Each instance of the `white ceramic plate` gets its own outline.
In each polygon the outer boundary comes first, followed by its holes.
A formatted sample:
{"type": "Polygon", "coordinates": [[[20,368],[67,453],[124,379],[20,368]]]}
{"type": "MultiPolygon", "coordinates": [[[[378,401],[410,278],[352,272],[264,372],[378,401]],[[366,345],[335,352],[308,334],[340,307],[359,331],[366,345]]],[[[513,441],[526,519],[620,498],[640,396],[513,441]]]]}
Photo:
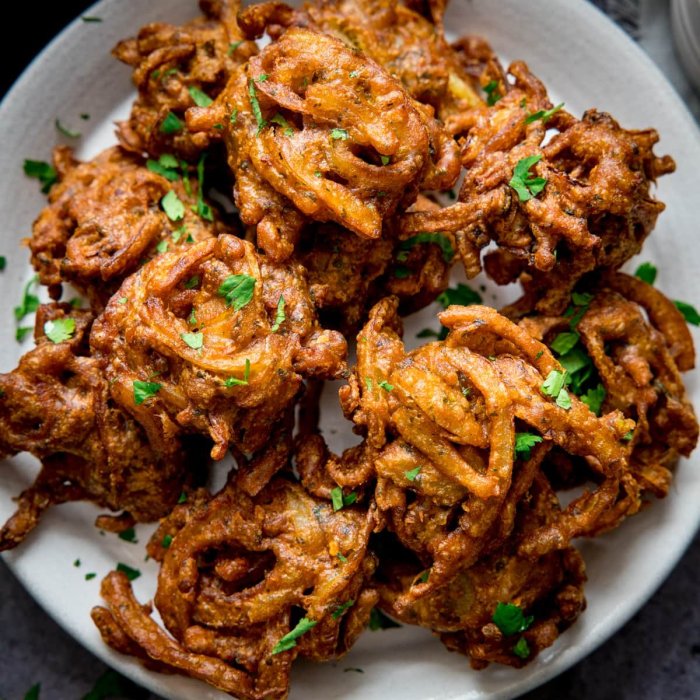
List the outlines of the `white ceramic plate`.
{"type": "MultiPolygon", "coordinates": [[[[347,657],[335,665],[299,664],[293,673],[291,698],[310,700],[341,698],[386,699],[511,698],[546,681],[584,657],[622,626],[659,586],[684,551],[700,521],[700,473],[697,459],[680,463],[670,496],[608,536],[581,544],[590,578],[587,588],[589,607],[578,623],[523,671],[493,667],[481,672],[471,671],[465,658],[448,652],[427,631],[409,628],[365,634],[347,657]],[[364,674],[342,672],[347,667],[363,668],[364,674]]],[[[640,259],[653,260],[659,268],[658,284],[672,297],[700,303],[700,247],[696,241],[697,171],[700,160],[700,134],[693,120],[664,77],[640,49],[602,15],[584,0],[499,0],[453,0],[445,22],[451,34],[478,33],[487,37],[504,58],[524,58],[549,87],[554,98],[563,100],[574,114],[593,106],[612,112],[626,127],[657,126],[663,138],[657,152],[669,152],[677,159],[678,172],[661,180],[658,194],[669,205],[640,259]]],[[[109,56],[109,49],[121,38],[134,34],[142,24],[158,19],[180,22],[196,13],[195,0],[102,0],[87,13],[103,18],[101,23],[74,22],[38,57],[0,106],[0,171],[4,176],[0,197],[1,234],[0,253],[8,258],[7,268],[0,276],[0,370],[9,371],[30,343],[16,344],[12,309],[31,274],[21,243],[44,201],[35,182],[24,178],[21,171],[23,158],[47,159],[57,140],[53,119],[83,130],[77,154],[86,158],[114,142],[112,121],[127,114],[132,93],[129,71],[109,56]],[[79,114],[90,113],[90,121],[80,121],[79,114]]],[[[100,536],[92,525],[98,510],[87,504],[71,504],[52,509],[24,545],[4,558],[35,599],[73,636],[103,660],[151,690],[174,700],[224,697],[219,693],[193,680],[154,674],[103,646],[88,612],[99,600],[99,579],[119,561],[141,569],[144,575],[135,582],[136,594],[146,602],[155,590],[156,565],[143,562],[147,527],[138,528],[140,545],[129,544],[112,535],[100,536]],[[96,571],[98,578],[86,583],[84,573],[96,571]]],[[[12,513],[11,497],[32,482],[37,463],[24,455],[2,465],[0,492],[0,521],[12,513]]],[[[325,424],[332,448],[342,449],[347,431],[330,396],[325,424]]],[[[436,325],[433,307],[407,323],[407,342],[415,344],[415,332],[427,325],[436,325]]],[[[697,379],[691,374],[687,378],[691,393],[700,406],[697,379]]],[[[500,304],[504,295],[488,293],[487,303],[500,304]]]]}

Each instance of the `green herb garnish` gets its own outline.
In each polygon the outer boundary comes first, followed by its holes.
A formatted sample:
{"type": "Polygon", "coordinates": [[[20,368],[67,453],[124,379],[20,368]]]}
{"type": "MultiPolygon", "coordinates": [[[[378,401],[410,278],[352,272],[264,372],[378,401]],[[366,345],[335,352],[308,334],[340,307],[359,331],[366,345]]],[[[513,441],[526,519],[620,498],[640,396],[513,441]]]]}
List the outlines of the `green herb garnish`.
{"type": "Polygon", "coordinates": [[[498,602],[492,618],[492,620],[504,636],[510,636],[517,633],[526,631],[532,624],[534,620],[534,616],[524,616],[521,608],[516,604],[498,602]]]}
{"type": "Polygon", "coordinates": [[[61,343],[71,339],[74,335],[76,326],[74,318],[58,318],[60,319],[50,320],[45,322],[43,328],[45,336],[54,344],[61,343]]]}
{"type": "Polygon", "coordinates": [[[273,333],[278,331],[281,324],[286,320],[285,309],[285,300],[283,296],[280,296],[277,306],[276,315],[271,330],[273,333]]]}
{"type": "Polygon", "coordinates": [[[202,349],[204,341],[204,337],[202,332],[190,332],[181,334],[181,338],[185,343],[187,345],[194,350],[198,350],[202,349]]]}
{"type": "Polygon", "coordinates": [[[118,532],[118,537],[122,540],[132,543],[136,543],[138,542],[134,528],[131,527],[119,533],[118,532]]]}
{"type": "Polygon", "coordinates": [[[441,250],[444,259],[446,263],[450,263],[454,257],[454,250],[450,240],[445,234],[439,233],[432,233],[422,232],[403,241],[399,244],[399,252],[396,259],[400,262],[404,262],[408,258],[408,253],[415,245],[424,244],[433,244],[438,246],[441,250]]]}
{"type": "Polygon", "coordinates": [[[496,104],[502,97],[502,96],[498,90],[499,84],[497,80],[492,80],[483,87],[483,89],[487,96],[487,105],[492,106],[496,104]]]}
{"type": "Polygon", "coordinates": [[[63,135],[69,138],[75,139],[81,137],[81,133],[77,131],[68,128],[61,124],[60,120],[57,118],[55,121],[55,128],[63,135]]]}
{"type": "Polygon", "coordinates": [[[230,377],[226,379],[224,383],[226,387],[229,387],[239,385],[249,385],[250,365],[250,360],[246,358],[245,364],[244,379],[238,379],[234,377],[230,377]]]}
{"type": "Polygon", "coordinates": [[[254,277],[244,274],[235,274],[227,277],[220,286],[217,293],[226,299],[227,305],[233,307],[235,311],[239,311],[247,305],[252,300],[256,281],[254,277]]]}
{"type": "Polygon", "coordinates": [[[694,306],[682,301],[675,300],[673,303],[683,316],[687,323],[696,326],[700,326],[700,315],[694,306]]]}
{"type": "Polygon", "coordinates": [[[518,195],[520,201],[525,202],[537,196],[545,187],[547,179],[533,175],[529,172],[531,168],[543,158],[542,154],[535,155],[521,159],[516,165],[513,172],[513,176],[509,182],[510,187],[514,189],[518,195]]]}
{"type": "Polygon", "coordinates": [[[177,181],[180,176],[177,170],[179,164],[177,159],[173,156],[169,154],[162,154],[156,162],[156,160],[148,159],[146,163],[148,170],[164,177],[170,181],[177,181]]]}
{"type": "Polygon", "coordinates": [[[521,637],[513,648],[512,650],[515,655],[523,659],[527,659],[530,655],[530,649],[527,641],[525,637],[521,637]]]}
{"type": "Polygon", "coordinates": [[[351,505],[357,501],[357,494],[353,492],[345,496],[340,487],[334,487],[331,491],[331,498],[334,511],[340,511],[343,507],[351,505]]]}
{"type": "Polygon", "coordinates": [[[534,122],[540,120],[544,123],[550,119],[554,114],[563,108],[564,103],[560,103],[560,104],[548,110],[540,110],[532,114],[528,115],[525,119],[525,123],[529,124],[534,122]]]}
{"type": "Polygon", "coordinates": [[[650,285],[653,285],[657,276],[657,267],[650,262],[644,262],[638,266],[634,274],[638,278],[650,285]]]}
{"type": "Polygon", "coordinates": [[[295,647],[297,643],[296,640],[301,636],[316,626],[317,622],[304,617],[297,624],[294,629],[284,636],[273,648],[271,654],[275,655],[282,652],[287,651],[295,647]]]}
{"type": "Polygon", "coordinates": [[[415,481],[419,474],[423,466],[419,466],[411,470],[404,472],[405,477],[411,482],[415,481]]]}
{"type": "Polygon", "coordinates": [[[141,576],[141,572],[138,570],[120,562],[117,565],[116,570],[125,574],[129,581],[133,581],[141,576]]]}
{"type": "Polygon", "coordinates": [[[42,193],[48,193],[51,188],[58,180],[58,174],[54,167],[45,161],[39,161],[24,159],[23,169],[26,176],[39,180],[42,193]]]}
{"type": "Polygon", "coordinates": [[[184,122],[171,111],[170,110],[160,125],[160,132],[169,135],[180,132],[184,126],[184,122]]]}
{"type": "Polygon", "coordinates": [[[516,433],[515,440],[515,452],[517,457],[524,460],[529,460],[531,456],[531,449],[537,444],[542,442],[543,438],[539,435],[527,432],[516,433]]]}
{"type": "Polygon", "coordinates": [[[335,140],[347,140],[349,137],[348,131],[344,129],[340,128],[334,128],[331,132],[331,138],[335,140]]]}
{"type": "Polygon", "coordinates": [[[214,102],[211,98],[199,88],[195,86],[189,86],[188,91],[193,100],[197,106],[203,108],[208,107],[214,102]]]}
{"type": "Polygon", "coordinates": [[[380,610],[374,607],[370,612],[369,627],[370,631],[376,631],[382,629],[399,628],[402,626],[387,616],[380,610]]]}
{"type": "Polygon", "coordinates": [[[266,125],[266,121],[264,120],[258,99],[254,81],[249,79],[248,84],[248,89],[249,99],[258,127],[258,135],[266,125]]]}
{"type": "Polygon", "coordinates": [[[355,600],[349,600],[342,604],[337,607],[335,611],[330,616],[335,620],[340,619],[348,609],[354,605],[355,600]]]}
{"type": "Polygon", "coordinates": [[[465,284],[458,283],[456,288],[448,288],[437,297],[437,301],[445,308],[451,305],[461,305],[465,306],[482,303],[482,298],[480,294],[465,284]]]}
{"type": "Polygon", "coordinates": [[[161,205],[168,218],[172,221],[178,221],[183,219],[185,212],[185,207],[183,203],[176,194],[174,190],[170,190],[165,194],[161,200],[161,205]]]}
{"type": "Polygon", "coordinates": [[[154,397],[159,391],[162,385],[158,383],[136,380],[133,383],[133,392],[135,405],[140,405],[150,398],[154,397]]]}

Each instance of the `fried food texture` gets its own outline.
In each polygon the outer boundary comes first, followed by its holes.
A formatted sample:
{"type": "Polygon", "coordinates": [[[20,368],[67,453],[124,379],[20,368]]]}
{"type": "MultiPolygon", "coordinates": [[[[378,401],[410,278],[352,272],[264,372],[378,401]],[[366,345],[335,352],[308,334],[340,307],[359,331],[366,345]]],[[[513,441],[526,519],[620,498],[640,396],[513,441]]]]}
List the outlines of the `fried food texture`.
{"type": "Polygon", "coordinates": [[[163,523],[151,542],[156,551],[165,533],[171,538],[162,558],[155,603],[170,637],[135,599],[125,575],[114,571],[103,581],[102,594],[108,607],[93,609],[93,617],[107,643],[120,652],[136,654],[159,669],[191,675],[244,700],[287,697],[290,666],[297,656],[318,661],[337,658],[344,654],[367,622],[378,593],[368,584],[376,562],[366,548],[374,519],[369,511],[350,507],[335,512],[329,503],[312,498],[298,485],[278,476],[253,499],[233,480],[211,500],[178,506],[163,523]],[[294,640],[283,641],[300,623],[305,632],[294,640]]]}
{"type": "Polygon", "coordinates": [[[29,245],[32,255],[32,262],[42,284],[49,286],[55,296],[60,296],[62,281],[70,282],[87,297],[96,311],[100,311],[125,278],[146,260],[158,253],[158,246],[183,250],[189,243],[214,236],[221,225],[209,206],[207,220],[191,210],[197,203],[200,184],[186,165],[170,156],[178,170],[167,169],[168,178],[149,169],[143,159],[118,147],[109,148],[90,161],[82,163],[74,159],[68,148],[58,148],[54,157],[61,180],[50,192],[49,204],[35,221],[29,245]],[[173,221],[160,206],[165,196],[176,199],[181,208],[173,221]]]}
{"type": "Polygon", "coordinates": [[[218,123],[226,142],[230,167],[236,177],[235,198],[243,222],[257,228],[257,243],[271,258],[282,261],[291,255],[305,220],[333,221],[363,237],[375,240],[382,236],[382,220],[414,201],[420,188],[449,189],[460,173],[456,146],[432,117],[432,111],[411,99],[399,82],[375,63],[327,34],[293,27],[239,69],[211,108],[189,110],[187,123],[191,130],[212,129],[218,123]]]}
{"type": "Polygon", "coordinates": [[[8,457],[21,452],[29,452],[41,461],[41,469],[34,483],[18,497],[18,509],[0,531],[0,551],[14,547],[36,526],[42,513],[53,504],[76,500],[88,500],[114,511],[125,510],[135,521],[153,521],[169,512],[175,503],[185,480],[183,447],[177,439],[157,451],[149,444],[142,428],[110,398],[108,383],[104,375],[104,365],[100,360],[84,355],[85,337],[92,319],[90,313],[72,310],[68,305],[41,307],[37,317],[37,348],[24,355],[15,371],[0,375],[0,456],[8,457]],[[75,336],[63,342],[54,343],[43,335],[44,322],[71,319],[75,324],[75,336]]]}
{"type": "MultiPolygon", "coordinates": [[[[405,231],[453,231],[468,276],[473,276],[481,270],[480,250],[492,240],[499,247],[485,257],[485,269],[498,284],[506,284],[519,278],[542,292],[537,308],[544,313],[561,313],[576,282],[593,269],[602,267],[616,269],[639,251],[665,205],[652,197],[650,187],[658,177],[675,169],[673,159],[655,156],[652,149],[659,137],[654,129],[634,131],[624,129],[609,115],[591,108],[580,120],[549,100],[546,89],[522,61],[512,63],[506,75],[493,57],[489,60],[481,81],[489,84],[496,101],[490,106],[482,105],[448,120],[447,129],[460,138],[465,176],[459,195],[459,202],[438,212],[407,214],[403,224],[405,231]],[[545,142],[545,136],[553,130],[555,134],[545,142]]],[[[466,41],[462,48],[473,46],[466,41]]]]}
{"type": "Polygon", "coordinates": [[[172,153],[193,163],[210,144],[210,138],[204,133],[193,134],[185,128],[184,115],[187,109],[197,104],[208,103],[222,91],[234,70],[256,52],[256,44],[245,40],[238,26],[236,16],[241,3],[237,0],[204,0],[199,4],[205,15],[181,26],[163,23],[154,23],[144,26],[136,37],[121,41],[113,50],[113,56],[133,68],[133,81],[138,91],[129,119],[118,124],[117,135],[122,148],[140,155],[146,153],[154,157],[172,153]]]}
{"type": "Polygon", "coordinates": [[[298,266],[271,267],[259,259],[251,244],[229,235],[191,245],[184,253],[173,251],[162,254],[131,276],[114,296],[93,329],[91,344],[96,355],[105,359],[113,399],[141,423],[154,444],[162,444],[185,431],[206,434],[213,440],[212,458],[221,459],[230,445],[249,453],[262,447],[274,426],[292,406],[304,376],[335,377],[344,370],[346,343],[341,334],[318,327],[302,273],[298,266]],[[140,402],[138,391],[150,385],[151,396],[140,402]]]}

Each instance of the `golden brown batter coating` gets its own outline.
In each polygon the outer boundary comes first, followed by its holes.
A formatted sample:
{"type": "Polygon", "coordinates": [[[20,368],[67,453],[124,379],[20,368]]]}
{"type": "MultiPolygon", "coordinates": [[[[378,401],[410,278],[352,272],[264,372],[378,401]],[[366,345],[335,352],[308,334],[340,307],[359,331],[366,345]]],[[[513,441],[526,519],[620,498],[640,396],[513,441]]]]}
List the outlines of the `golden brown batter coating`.
{"type": "Polygon", "coordinates": [[[313,499],[298,485],[278,477],[253,499],[233,480],[206,504],[199,494],[194,503],[177,507],[156,534],[154,541],[169,532],[171,539],[163,555],[155,603],[171,638],[161,630],[134,598],[125,575],[113,571],[103,582],[102,594],[109,608],[95,608],[92,615],[106,642],[123,653],[135,653],[155,662],[167,670],[197,677],[241,699],[286,698],[288,691],[288,676],[293,660],[298,656],[320,661],[343,656],[367,622],[378,594],[366,584],[376,565],[373,556],[367,552],[368,537],[375,523],[371,512],[351,507],[335,512],[329,503],[313,499]],[[291,644],[281,642],[303,616],[306,631],[291,644]],[[176,520],[175,531],[167,524],[176,520]]]}
{"type": "Polygon", "coordinates": [[[248,453],[263,447],[274,425],[284,418],[300,388],[303,376],[337,377],[343,370],[347,344],[341,334],[319,328],[307,290],[302,269],[294,264],[274,268],[256,255],[251,244],[227,234],[188,246],[184,253],[173,251],[162,254],[127,279],[96,323],[91,338],[92,350],[107,363],[107,375],[114,400],[142,424],[154,444],[166,443],[184,431],[209,435],[215,444],[211,456],[221,460],[230,444],[248,453]],[[151,396],[138,403],[138,389],[149,383],[151,396]]]}
{"type": "Polygon", "coordinates": [[[122,147],[139,155],[145,152],[155,157],[168,153],[173,153],[192,162],[210,145],[210,138],[204,133],[191,134],[184,125],[184,113],[188,108],[214,98],[222,91],[233,71],[257,51],[255,44],[245,40],[238,26],[236,15],[240,7],[240,0],[200,0],[200,7],[205,15],[181,26],[163,23],[154,23],[144,26],[136,37],[121,41],[112,51],[115,57],[133,68],[133,82],[139,90],[129,120],[118,124],[117,134],[122,147]]]}

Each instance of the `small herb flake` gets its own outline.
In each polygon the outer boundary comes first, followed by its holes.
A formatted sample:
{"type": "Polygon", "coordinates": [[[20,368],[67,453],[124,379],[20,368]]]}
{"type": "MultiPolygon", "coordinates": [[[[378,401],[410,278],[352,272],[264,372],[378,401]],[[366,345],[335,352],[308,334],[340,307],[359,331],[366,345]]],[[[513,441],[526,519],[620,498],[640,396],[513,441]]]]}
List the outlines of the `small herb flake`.
{"type": "Polygon", "coordinates": [[[290,124],[282,114],[276,113],[270,120],[271,123],[274,123],[282,127],[285,135],[290,136],[294,135],[294,131],[290,124]]]}
{"type": "Polygon", "coordinates": [[[650,262],[644,262],[638,266],[634,274],[638,278],[650,285],[653,285],[657,276],[657,267],[650,262]]]}
{"type": "Polygon", "coordinates": [[[499,84],[497,80],[492,80],[483,87],[483,89],[487,96],[487,106],[493,106],[500,100],[502,96],[498,90],[499,84]]]}
{"type": "Polygon", "coordinates": [[[542,442],[543,438],[539,435],[527,432],[516,433],[515,440],[515,448],[516,456],[524,460],[529,460],[531,456],[531,448],[537,444],[542,442]]]}
{"type": "Polygon", "coordinates": [[[167,240],[163,239],[165,240],[158,241],[160,242],[156,245],[156,251],[161,254],[167,252],[169,244],[167,240]]]}
{"type": "Polygon", "coordinates": [[[133,392],[135,405],[140,405],[157,394],[161,388],[161,384],[154,382],[135,380],[133,383],[133,392]]]}
{"type": "Polygon", "coordinates": [[[603,403],[606,397],[606,391],[603,385],[599,383],[595,388],[588,389],[587,392],[580,397],[582,402],[587,405],[592,412],[597,416],[600,415],[603,403]]]}
{"type": "Polygon", "coordinates": [[[527,659],[530,655],[530,649],[527,641],[525,637],[521,637],[513,648],[512,650],[515,655],[522,659],[527,659]]]}
{"type": "Polygon", "coordinates": [[[73,318],[68,317],[66,318],[60,318],[53,320],[49,320],[45,322],[43,328],[45,336],[54,344],[62,343],[74,337],[76,325],[73,318]]]}
{"type": "Polygon", "coordinates": [[[498,602],[492,618],[492,620],[504,636],[510,636],[517,633],[526,631],[532,624],[534,620],[534,616],[524,616],[521,608],[516,604],[498,602]]]}
{"type": "Polygon", "coordinates": [[[179,118],[170,110],[160,125],[160,132],[169,135],[177,133],[183,129],[184,125],[183,121],[179,118]]]}
{"type": "Polygon", "coordinates": [[[381,155],[380,158],[382,165],[385,166],[389,164],[390,162],[390,157],[385,155],[381,155]]]}
{"type": "Polygon", "coordinates": [[[181,334],[181,338],[185,343],[187,345],[194,350],[198,350],[202,349],[204,341],[204,337],[202,332],[190,332],[181,334]]]}
{"type": "Polygon", "coordinates": [[[165,534],[162,539],[161,544],[161,546],[165,549],[169,548],[172,543],[173,539],[172,535],[168,534],[165,534]]]}
{"type": "Polygon", "coordinates": [[[334,128],[331,132],[331,138],[334,140],[347,140],[349,137],[348,131],[344,129],[340,128],[334,128]]]}
{"type": "Polygon", "coordinates": [[[14,313],[16,321],[19,322],[22,320],[28,315],[36,311],[39,306],[39,298],[31,292],[32,288],[36,285],[39,277],[35,276],[25,284],[22,298],[20,305],[14,308],[14,313]]]}
{"type": "Polygon", "coordinates": [[[75,139],[81,137],[81,133],[77,131],[69,129],[63,125],[58,118],[55,121],[55,128],[63,135],[69,138],[75,139]]]}
{"type": "Polygon", "coordinates": [[[256,281],[254,277],[244,274],[235,274],[227,277],[220,286],[217,293],[226,299],[227,305],[233,307],[235,311],[239,311],[247,305],[252,300],[256,281]]]}
{"type": "Polygon", "coordinates": [[[248,91],[249,99],[258,127],[258,134],[266,126],[266,122],[263,117],[260,105],[258,100],[254,80],[248,80],[248,91]]]}
{"type": "Polygon", "coordinates": [[[228,51],[228,55],[231,56],[238,48],[243,42],[242,40],[234,42],[233,42],[229,44],[228,51]]]}
{"type": "Polygon", "coordinates": [[[246,359],[245,363],[244,378],[242,380],[234,377],[230,377],[226,379],[224,383],[226,387],[229,387],[239,385],[249,385],[250,365],[250,360],[246,359]]]}
{"type": "Polygon", "coordinates": [[[304,617],[297,624],[294,629],[284,636],[273,648],[271,654],[275,655],[282,652],[290,650],[296,646],[296,640],[311,629],[316,626],[317,622],[304,617]]]}
{"type": "Polygon", "coordinates": [[[191,97],[197,106],[203,108],[208,107],[214,102],[211,98],[199,88],[195,86],[189,86],[188,91],[191,97]]]}
{"type": "Polygon", "coordinates": [[[542,154],[535,155],[521,159],[515,166],[512,177],[508,184],[517,192],[520,201],[525,202],[537,196],[544,188],[547,182],[547,179],[533,175],[528,171],[543,158],[542,154]]]}
{"type": "Polygon", "coordinates": [[[564,387],[565,379],[565,374],[557,370],[552,370],[548,375],[541,387],[542,393],[547,396],[556,398],[564,387]]]}
{"type": "Polygon", "coordinates": [[[378,386],[388,392],[391,392],[394,388],[394,386],[386,381],[387,380],[382,380],[384,381],[378,382],[378,386]]]}
{"type": "Polygon", "coordinates": [[[437,297],[437,301],[445,308],[451,305],[461,305],[465,306],[482,303],[482,298],[480,294],[463,283],[458,283],[456,288],[448,288],[437,297]]]}
{"type": "Polygon", "coordinates": [[[133,581],[141,576],[141,572],[138,570],[120,562],[117,565],[116,570],[125,574],[129,581],[133,581]]]}
{"type": "Polygon", "coordinates": [[[422,466],[418,466],[411,470],[404,472],[405,476],[408,480],[412,482],[416,480],[421,471],[422,466]]]}
{"type": "Polygon", "coordinates": [[[93,572],[87,572],[84,577],[85,581],[89,581],[94,579],[95,577],[96,579],[97,574],[93,572]]]}
{"type": "Polygon", "coordinates": [[[337,607],[335,611],[330,615],[335,621],[341,618],[349,608],[353,606],[355,602],[354,600],[349,600],[342,604],[337,607]]]}
{"type": "Polygon", "coordinates": [[[340,511],[343,507],[351,505],[357,501],[357,494],[353,492],[345,496],[340,487],[334,487],[331,491],[331,498],[334,512],[340,511]]]}
{"type": "Polygon", "coordinates": [[[173,189],[165,194],[161,200],[161,205],[168,218],[172,221],[178,221],[184,218],[185,211],[185,207],[183,203],[179,198],[173,189]]]}
{"type": "Polygon", "coordinates": [[[131,527],[117,534],[120,540],[136,544],[138,541],[136,537],[136,533],[133,527],[131,527]]]}
{"type": "Polygon", "coordinates": [[[422,232],[405,240],[400,243],[397,258],[398,262],[403,262],[408,258],[407,254],[415,245],[424,244],[433,244],[438,246],[441,250],[445,262],[449,263],[453,260],[455,253],[449,237],[442,233],[432,233],[422,232]]]}
{"type": "Polygon", "coordinates": [[[179,165],[177,159],[173,156],[169,154],[162,154],[158,160],[148,159],[146,163],[148,170],[164,177],[170,181],[177,181],[180,176],[177,169],[179,165]]]}
{"type": "Polygon", "coordinates": [[[281,295],[278,301],[275,319],[273,324],[271,328],[271,332],[276,333],[279,329],[281,324],[286,320],[285,309],[285,299],[281,295]]]}
{"type": "Polygon", "coordinates": [[[101,17],[93,16],[82,16],[81,18],[83,22],[88,23],[100,23],[103,21],[101,17]]]}
{"type": "Polygon", "coordinates": [[[376,608],[373,608],[370,613],[369,624],[368,626],[371,631],[376,631],[382,629],[399,628],[402,626],[387,616],[380,610],[376,608]]]}
{"type": "Polygon", "coordinates": [[[45,161],[38,161],[28,159],[24,160],[23,169],[26,176],[39,180],[41,186],[41,192],[47,194],[51,188],[58,180],[58,174],[54,167],[45,161]]]}
{"type": "Polygon", "coordinates": [[[565,103],[561,103],[548,110],[540,110],[534,113],[528,115],[525,119],[525,123],[529,124],[534,122],[540,120],[544,123],[550,119],[554,114],[563,108],[564,104],[565,103]]]}
{"type": "Polygon", "coordinates": [[[187,502],[187,494],[183,490],[178,498],[177,504],[183,504],[187,502]]]}
{"type": "Polygon", "coordinates": [[[700,326],[700,315],[693,305],[675,299],[674,304],[682,314],[687,323],[696,326],[700,326]]]}
{"type": "Polygon", "coordinates": [[[24,700],[39,700],[40,694],[41,684],[39,683],[33,686],[24,696],[24,700]]]}
{"type": "Polygon", "coordinates": [[[571,401],[569,393],[564,389],[562,389],[557,396],[555,404],[566,410],[570,410],[571,406],[571,401]]]}
{"type": "Polygon", "coordinates": [[[34,328],[30,326],[26,326],[22,327],[18,327],[16,330],[15,335],[17,342],[23,342],[26,337],[31,334],[34,328]]]}
{"type": "Polygon", "coordinates": [[[183,285],[185,289],[192,289],[196,287],[200,284],[200,278],[198,275],[194,275],[194,276],[187,280],[183,285]]]}
{"type": "Polygon", "coordinates": [[[579,337],[578,333],[574,332],[564,332],[557,335],[557,336],[551,344],[551,348],[559,355],[564,355],[570,351],[578,343],[579,337]]]}

